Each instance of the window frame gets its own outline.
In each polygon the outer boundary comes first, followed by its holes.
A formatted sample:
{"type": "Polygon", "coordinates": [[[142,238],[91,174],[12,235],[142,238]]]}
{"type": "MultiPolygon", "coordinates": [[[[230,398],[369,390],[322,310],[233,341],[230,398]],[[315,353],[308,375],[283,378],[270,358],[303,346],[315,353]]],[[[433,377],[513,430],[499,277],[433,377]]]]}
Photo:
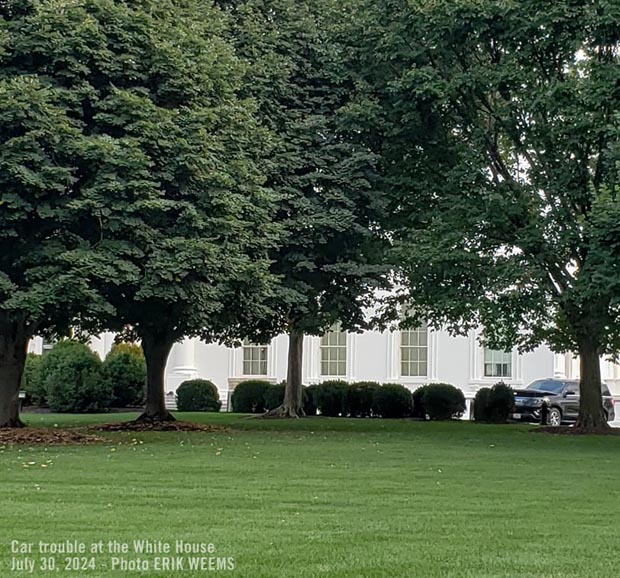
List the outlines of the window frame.
{"type": "Polygon", "coordinates": [[[399,330],[399,351],[398,349],[399,361],[398,370],[401,379],[427,379],[429,375],[430,339],[428,324],[424,321],[420,326],[413,328],[399,330]],[[419,367],[417,373],[412,373],[411,368],[415,366],[419,367]],[[425,336],[423,344],[420,344],[420,338],[421,334],[425,336]],[[406,364],[409,368],[409,372],[403,371],[406,364]],[[412,333],[415,338],[415,343],[411,343],[412,333]],[[406,360],[403,355],[406,350],[408,359],[406,360]],[[411,357],[412,352],[416,352],[415,359],[411,357]],[[423,364],[424,372],[420,372],[419,369],[423,364]],[[424,350],[423,359],[419,353],[424,350]],[[407,335],[406,344],[403,337],[407,335]]]}
{"type": "Polygon", "coordinates": [[[514,374],[513,351],[505,351],[484,347],[483,348],[483,364],[482,371],[484,379],[505,379],[512,380],[514,374]],[[509,371],[505,374],[503,370],[498,373],[495,372],[495,368],[507,366],[509,371]],[[491,373],[487,373],[487,366],[490,365],[493,369],[491,373]],[[491,353],[491,358],[487,362],[487,353],[491,353]],[[498,360],[497,354],[502,355],[498,360]]]}
{"type": "Polygon", "coordinates": [[[349,349],[349,337],[347,332],[342,330],[338,324],[319,337],[319,362],[318,373],[320,378],[346,378],[348,373],[349,349]],[[337,339],[336,343],[329,342],[335,335],[337,339]],[[327,372],[323,372],[324,364],[326,364],[327,372]],[[336,372],[331,371],[335,366],[336,372]],[[327,360],[323,355],[327,353],[327,360]],[[332,356],[335,352],[335,357],[332,356]]]}
{"type": "Polygon", "coordinates": [[[269,344],[257,344],[245,339],[242,344],[241,367],[241,374],[245,377],[264,377],[268,376],[269,370],[269,344]],[[258,364],[259,372],[246,372],[246,364],[250,364],[248,366],[250,370],[255,368],[254,364],[258,364]],[[257,349],[258,359],[254,359],[253,354],[257,349]],[[246,359],[246,353],[250,353],[250,359],[246,359]],[[264,372],[261,370],[264,364],[264,372]]]}

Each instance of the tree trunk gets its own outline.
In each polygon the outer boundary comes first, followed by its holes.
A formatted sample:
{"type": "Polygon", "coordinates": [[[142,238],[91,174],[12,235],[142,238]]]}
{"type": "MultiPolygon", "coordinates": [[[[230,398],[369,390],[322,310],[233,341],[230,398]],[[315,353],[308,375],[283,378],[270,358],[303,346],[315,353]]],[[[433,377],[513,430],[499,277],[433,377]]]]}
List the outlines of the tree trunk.
{"type": "Polygon", "coordinates": [[[304,416],[303,403],[302,368],[304,334],[294,329],[289,332],[288,366],[284,400],[280,406],[264,414],[264,417],[285,418],[298,418],[304,416]]]}
{"type": "Polygon", "coordinates": [[[27,347],[29,339],[22,324],[15,322],[0,323],[0,428],[24,427],[19,416],[19,401],[18,397],[27,354],[27,347]]]}
{"type": "Polygon", "coordinates": [[[174,416],[165,408],[165,389],[164,385],[166,364],[174,341],[168,337],[148,335],[141,335],[141,342],[146,364],[146,399],[144,412],[135,421],[175,421],[174,416]]]}
{"type": "Polygon", "coordinates": [[[594,432],[607,430],[609,427],[603,405],[601,385],[600,358],[598,348],[592,340],[583,340],[579,345],[580,365],[580,405],[578,418],[574,428],[594,432]]]}

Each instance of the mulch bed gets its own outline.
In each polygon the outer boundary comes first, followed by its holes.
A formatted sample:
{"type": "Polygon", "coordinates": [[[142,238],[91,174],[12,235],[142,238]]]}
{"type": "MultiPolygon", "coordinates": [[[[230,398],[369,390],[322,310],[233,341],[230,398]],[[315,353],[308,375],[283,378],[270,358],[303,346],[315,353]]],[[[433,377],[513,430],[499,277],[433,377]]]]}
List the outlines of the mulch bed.
{"type": "Polygon", "coordinates": [[[599,435],[616,436],[620,435],[620,428],[614,428],[610,427],[605,429],[594,431],[586,429],[567,426],[558,426],[554,427],[550,426],[546,426],[533,429],[530,431],[537,432],[558,435],[571,435],[575,436],[586,435],[599,435]]]}
{"type": "Polygon", "coordinates": [[[114,423],[92,426],[90,430],[105,432],[150,432],[178,431],[220,432],[229,431],[225,427],[180,421],[128,421],[126,422],[114,423]]]}
{"type": "Polygon", "coordinates": [[[99,436],[75,429],[37,428],[26,427],[22,428],[0,428],[0,445],[75,445],[94,444],[109,441],[99,436]]]}

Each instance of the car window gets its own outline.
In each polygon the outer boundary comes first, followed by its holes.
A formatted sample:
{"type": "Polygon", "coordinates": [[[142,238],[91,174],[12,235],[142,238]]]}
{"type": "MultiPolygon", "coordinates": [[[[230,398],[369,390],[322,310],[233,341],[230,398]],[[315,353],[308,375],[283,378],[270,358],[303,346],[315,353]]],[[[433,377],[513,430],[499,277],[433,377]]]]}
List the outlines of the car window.
{"type": "Polygon", "coordinates": [[[566,393],[569,395],[579,395],[579,382],[577,381],[567,381],[566,384],[566,393]]]}
{"type": "Polygon", "coordinates": [[[527,389],[530,389],[548,392],[558,394],[563,390],[564,384],[562,381],[550,380],[536,380],[527,386],[527,389]]]}
{"type": "Polygon", "coordinates": [[[602,383],[601,386],[602,395],[605,396],[611,396],[610,390],[609,390],[608,386],[604,383],[602,383]]]}

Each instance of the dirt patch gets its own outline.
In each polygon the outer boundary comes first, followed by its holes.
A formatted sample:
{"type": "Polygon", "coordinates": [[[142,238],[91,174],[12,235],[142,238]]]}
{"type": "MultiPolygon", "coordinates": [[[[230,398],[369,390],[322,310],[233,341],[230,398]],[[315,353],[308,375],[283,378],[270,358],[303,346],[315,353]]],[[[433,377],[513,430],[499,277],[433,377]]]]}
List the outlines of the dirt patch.
{"type": "Polygon", "coordinates": [[[225,432],[229,430],[220,426],[194,423],[181,421],[130,421],[126,422],[114,423],[93,426],[89,429],[96,431],[107,432],[152,432],[175,431],[225,432]]]}
{"type": "Polygon", "coordinates": [[[0,429],[0,445],[73,445],[94,444],[109,441],[99,436],[75,429],[37,428],[26,427],[22,428],[4,428],[0,429]]]}
{"type": "Polygon", "coordinates": [[[556,427],[548,426],[532,429],[531,431],[542,433],[558,435],[571,435],[575,436],[586,435],[597,435],[620,436],[620,428],[614,428],[610,427],[598,430],[593,430],[568,426],[558,426],[556,427]]]}

